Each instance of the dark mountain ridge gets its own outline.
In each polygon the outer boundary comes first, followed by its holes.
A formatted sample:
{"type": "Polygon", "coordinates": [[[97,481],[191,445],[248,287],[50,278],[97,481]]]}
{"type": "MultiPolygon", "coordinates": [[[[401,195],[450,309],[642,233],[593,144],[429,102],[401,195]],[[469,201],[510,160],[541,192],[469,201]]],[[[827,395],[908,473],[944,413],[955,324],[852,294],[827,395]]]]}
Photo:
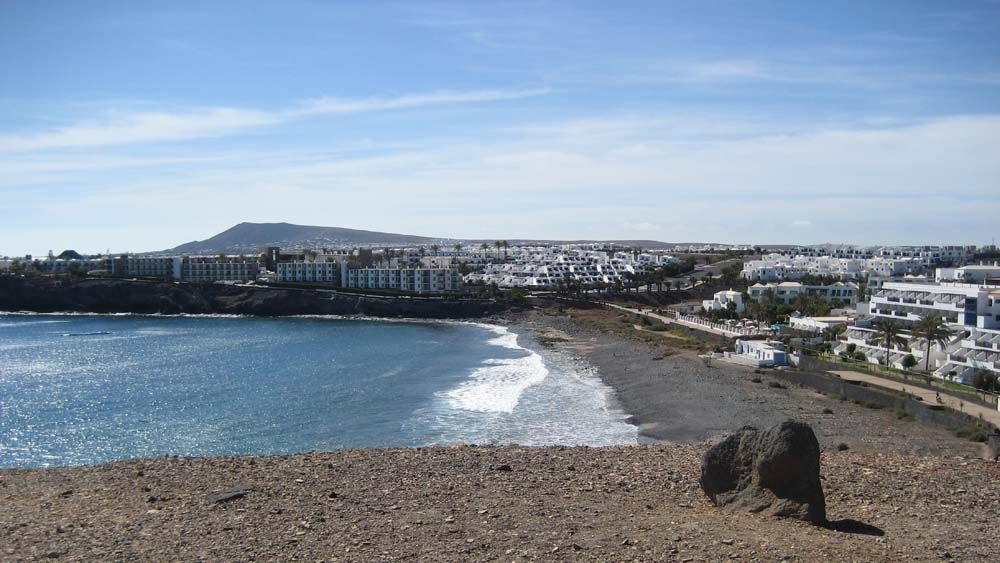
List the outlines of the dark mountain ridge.
{"type": "MultiPolygon", "coordinates": [[[[205,254],[222,252],[233,253],[254,253],[264,246],[276,246],[291,249],[332,248],[350,246],[407,246],[439,244],[444,248],[460,242],[470,251],[484,243],[493,248],[494,240],[441,238],[335,227],[311,226],[286,223],[257,223],[243,222],[208,239],[190,242],[158,252],[164,254],[205,254]]],[[[510,245],[534,245],[608,243],[648,249],[669,248],[675,244],[652,240],[552,240],[524,238],[507,240],[510,245]]]]}

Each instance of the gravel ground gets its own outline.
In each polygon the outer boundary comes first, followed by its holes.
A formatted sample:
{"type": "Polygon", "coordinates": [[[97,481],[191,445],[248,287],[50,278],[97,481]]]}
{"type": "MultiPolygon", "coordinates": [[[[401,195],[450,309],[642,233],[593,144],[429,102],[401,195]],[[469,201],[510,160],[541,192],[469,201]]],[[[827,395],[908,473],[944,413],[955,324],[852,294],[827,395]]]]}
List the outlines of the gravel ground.
{"type": "MultiPolygon", "coordinates": [[[[695,442],[717,439],[746,425],[766,428],[790,418],[803,421],[813,426],[823,450],[834,450],[842,442],[854,450],[871,453],[890,452],[924,455],[983,457],[983,446],[956,437],[945,429],[923,423],[897,420],[892,410],[875,410],[827,396],[805,387],[772,388],[767,373],[755,374],[751,368],[715,361],[709,366],[692,351],[674,345],[675,339],[660,335],[664,343],[654,345],[603,331],[579,321],[582,312],[572,311],[566,314],[534,311],[508,318],[507,322],[558,350],[578,357],[595,367],[605,383],[613,388],[620,406],[640,428],[641,435],[654,441],[695,442]]],[[[613,312],[588,311],[585,315],[603,314],[615,319],[621,316],[613,312]]]]}
{"type": "Polygon", "coordinates": [[[978,460],[848,452],[822,454],[822,470],[830,520],[859,520],[881,535],[842,532],[756,515],[721,512],[710,505],[696,483],[704,444],[662,444],[605,448],[447,447],[309,453],[287,457],[165,458],[117,462],[100,466],[51,469],[12,469],[0,471],[2,559],[8,561],[55,559],[70,561],[179,560],[230,561],[464,561],[473,560],[702,561],[706,560],[793,561],[943,561],[997,561],[1000,549],[991,539],[1000,507],[1000,470],[995,463],[978,460]],[[210,495],[235,488],[244,492],[231,500],[214,502],[210,495]]]}

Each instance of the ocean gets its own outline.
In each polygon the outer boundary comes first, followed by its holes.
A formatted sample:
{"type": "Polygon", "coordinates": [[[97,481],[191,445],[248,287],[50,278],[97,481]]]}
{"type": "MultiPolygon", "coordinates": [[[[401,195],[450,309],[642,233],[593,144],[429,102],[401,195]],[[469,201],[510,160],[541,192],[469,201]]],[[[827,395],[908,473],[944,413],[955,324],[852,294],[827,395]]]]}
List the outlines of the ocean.
{"type": "Polygon", "coordinates": [[[126,458],[179,455],[286,454],[314,450],[444,444],[607,445],[637,442],[637,428],[627,424],[608,387],[585,365],[573,358],[538,347],[529,337],[499,326],[472,323],[306,318],[182,317],[107,315],[0,315],[0,468],[91,464],[126,458]]]}

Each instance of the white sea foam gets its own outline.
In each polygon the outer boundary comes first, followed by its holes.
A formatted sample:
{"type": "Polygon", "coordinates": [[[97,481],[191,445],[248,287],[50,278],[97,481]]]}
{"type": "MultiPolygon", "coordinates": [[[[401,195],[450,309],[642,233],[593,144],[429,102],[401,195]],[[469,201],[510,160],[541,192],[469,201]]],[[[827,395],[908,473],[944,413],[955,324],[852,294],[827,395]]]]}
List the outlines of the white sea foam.
{"type": "Polygon", "coordinates": [[[0,322],[0,328],[18,327],[25,326],[44,324],[51,324],[66,323],[71,321],[65,320],[39,320],[35,321],[30,321],[8,322],[0,322]]]}
{"type": "Polygon", "coordinates": [[[521,350],[526,353],[523,357],[508,359],[492,359],[484,361],[482,366],[472,372],[469,379],[456,388],[442,394],[455,409],[478,412],[513,412],[525,390],[544,381],[549,372],[542,357],[537,353],[523,348],[517,344],[517,335],[508,331],[505,327],[490,325],[480,325],[488,327],[498,335],[489,340],[489,344],[503,348],[521,350]]]}

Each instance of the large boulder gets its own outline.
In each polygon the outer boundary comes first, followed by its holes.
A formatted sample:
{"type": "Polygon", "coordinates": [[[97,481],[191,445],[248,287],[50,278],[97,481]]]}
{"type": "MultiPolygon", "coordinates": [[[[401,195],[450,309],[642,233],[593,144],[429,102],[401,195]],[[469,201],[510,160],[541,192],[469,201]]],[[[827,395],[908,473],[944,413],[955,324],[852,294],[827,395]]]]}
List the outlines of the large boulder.
{"type": "Polygon", "coordinates": [[[817,524],[826,524],[825,500],[820,479],[820,448],[814,432],[807,424],[788,420],[764,432],[748,426],[728,437],[705,454],[702,464],[700,482],[704,491],[716,506],[805,520],[817,524]]]}

